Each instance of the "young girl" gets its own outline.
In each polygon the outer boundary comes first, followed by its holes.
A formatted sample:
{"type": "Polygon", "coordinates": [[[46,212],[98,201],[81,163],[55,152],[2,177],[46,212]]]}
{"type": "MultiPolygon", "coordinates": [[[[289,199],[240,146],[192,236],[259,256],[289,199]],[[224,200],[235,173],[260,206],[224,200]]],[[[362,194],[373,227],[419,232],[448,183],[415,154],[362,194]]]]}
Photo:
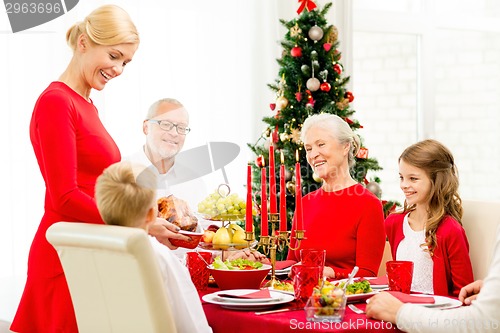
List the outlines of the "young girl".
{"type": "Polygon", "coordinates": [[[433,294],[457,296],[461,288],[473,281],[472,265],[470,261],[468,241],[460,221],[462,216],[461,200],[458,191],[458,172],[451,152],[444,146],[436,140],[424,140],[409,147],[403,152],[399,159],[400,186],[405,196],[404,212],[390,215],[385,222],[386,233],[391,246],[392,255],[395,260],[405,260],[414,262],[414,268],[412,286],[411,291],[433,294]]]}

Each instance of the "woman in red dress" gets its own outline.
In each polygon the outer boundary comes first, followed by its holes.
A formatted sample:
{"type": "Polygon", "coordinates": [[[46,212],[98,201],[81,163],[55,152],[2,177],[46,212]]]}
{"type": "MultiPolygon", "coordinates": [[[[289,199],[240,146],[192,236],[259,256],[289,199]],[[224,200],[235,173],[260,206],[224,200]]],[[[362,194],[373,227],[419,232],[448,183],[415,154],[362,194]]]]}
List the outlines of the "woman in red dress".
{"type": "Polygon", "coordinates": [[[57,253],[45,238],[46,229],[57,221],[74,221],[92,223],[103,223],[94,201],[94,188],[96,179],[106,167],[121,159],[119,149],[100,121],[97,109],[90,98],[91,89],[102,90],[108,82],[121,74],[126,64],[131,61],[139,44],[139,37],[135,26],[126,12],[118,6],[106,5],[95,10],[82,21],[70,28],[66,36],[68,44],[73,50],[73,56],[69,64],[57,81],[51,83],[39,97],[34,108],[30,125],[30,138],[46,186],[45,211],[31,246],[29,255],[27,281],[11,330],[17,332],[79,332],[67,284],[57,253]]]}

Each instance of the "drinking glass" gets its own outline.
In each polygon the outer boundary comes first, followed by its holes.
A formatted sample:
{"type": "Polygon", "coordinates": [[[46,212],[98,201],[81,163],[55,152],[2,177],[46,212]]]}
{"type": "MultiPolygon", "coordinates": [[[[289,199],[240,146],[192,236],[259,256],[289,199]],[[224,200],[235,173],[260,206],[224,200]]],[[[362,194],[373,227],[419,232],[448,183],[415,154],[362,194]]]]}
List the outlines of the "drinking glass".
{"type": "Polygon", "coordinates": [[[293,283],[294,291],[294,295],[296,300],[301,306],[305,305],[309,298],[312,294],[314,287],[318,285],[319,281],[320,273],[318,266],[310,266],[299,264],[292,266],[293,283]]]}
{"type": "Polygon", "coordinates": [[[404,293],[409,294],[411,290],[413,271],[414,265],[412,261],[386,261],[386,268],[388,280],[389,290],[394,291],[399,291],[404,293]]]}
{"type": "Polygon", "coordinates": [[[186,265],[190,274],[193,283],[198,291],[202,291],[206,289],[208,285],[210,273],[208,266],[212,261],[212,256],[211,252],[187,252],[186,255],[186,265]]]}
{"type": "Polygon", "coordinates": [[[326,250],[314,249],[301,249],[300,251],[301,261],[302,265],[311,266],[316,266],[320,268],[320,279],[322,279],[325,262],[326,254],[326,250]]]}

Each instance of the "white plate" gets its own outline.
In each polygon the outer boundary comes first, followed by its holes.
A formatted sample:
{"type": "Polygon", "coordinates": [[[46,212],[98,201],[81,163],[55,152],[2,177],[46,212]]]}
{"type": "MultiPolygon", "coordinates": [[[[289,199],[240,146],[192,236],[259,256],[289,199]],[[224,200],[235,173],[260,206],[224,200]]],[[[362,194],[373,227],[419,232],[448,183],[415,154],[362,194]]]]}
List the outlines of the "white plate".
{"type": "MultiPolygon", "coordinates": [[[[382,289],[386,289],[388,288],[388,284],[382,284],[372,285],[371,283],[371,288],[374,289],[378,290],[382,289]]],[[[369,280],[376,279],[376,277],[366,277],[363,279],[369,280]]]]}
{"type": "Polygon", "coordinates": [[[360,301],[363,300],[367,299],[376,294],[380,291],[376,290],[375,290],[373,291],[368,293],[358,294],[346,295],[347,303],[360,301]]]}
{"type": "Polygon", "coordinates": [[[240,295],[248,293],[258,291],[253,289],[237,289],[233,290],[224,290],[202,296],[202,300],[208,303],[219,305],[224,308],[235,310],[246,311],[254,311],[271,308],[277,305],[287,303],[293,301],[294,297],[290,295],[270,290],[270,293],[272,300],[268,300],[261,302],[242,302],[241,303],[242,299],[237,299],[223,298],[218,296],[219,293],[228,293],[230,292],[236,295],[240,295]]]}
{"type": "Polygon", "coordinates": [[[278,300],[272,297],[268,298],[239,298],[227,297],[223,295],[231,295],[238,296],[260,291],[256,289],[237,289],[235,290],[229,290],[217,292],[217,297],[214,298],[215,300],[223,302],[240,303],[254,303],[275,302],[278,300]]]}
{"type": "Polygon", "coordinates": [[[431,308],[443,310],[446,309],[456,308],[462,306],[462,302],[456,299],[451,298],[443,296],[432,295],[416,294],[411,294],[411,296],[426,297],[433,297],[435,301],[435,303],[431,304],[427,304],[415,303],[415,305],[418,305],[431,308]]]}

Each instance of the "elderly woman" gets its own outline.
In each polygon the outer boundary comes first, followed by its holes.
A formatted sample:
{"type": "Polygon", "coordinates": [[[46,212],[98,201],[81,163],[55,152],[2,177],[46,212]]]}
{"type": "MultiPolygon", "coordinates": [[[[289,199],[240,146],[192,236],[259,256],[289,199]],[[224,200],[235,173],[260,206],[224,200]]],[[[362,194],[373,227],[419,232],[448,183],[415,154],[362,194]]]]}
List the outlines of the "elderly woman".
{"type": "Polygon", "coordinates": [[[323,180],[321,188],[304,196],[303,201],[303,224],[306,238],[301,241],[301,247],[297,250],[290,250],[287,259],[299,261],[300,257],[300,249],[313,248],[326,250],[326,257],[324,275],[329,278],[346,278],[355,265],[359,267],[358,276],[376,276],[382,257],[385,243],[384,220],[382,205],[379,199],[351,177],[350,170],[355,165],[355,157],[360,146],[359,137],[354,133],[346,122],[338,116],[330,114],[317,114],[307,118],[303,125],[301,135],[307,155],[307,160],[316,175],[323,180]]]}

